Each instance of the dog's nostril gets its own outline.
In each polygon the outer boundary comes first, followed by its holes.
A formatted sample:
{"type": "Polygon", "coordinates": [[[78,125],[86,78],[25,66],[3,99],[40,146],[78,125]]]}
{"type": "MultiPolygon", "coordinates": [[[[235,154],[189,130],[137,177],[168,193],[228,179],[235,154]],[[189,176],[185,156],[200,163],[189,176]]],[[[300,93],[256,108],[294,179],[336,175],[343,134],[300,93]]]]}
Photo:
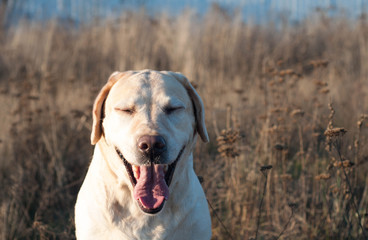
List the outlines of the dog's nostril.
{"type": "Polygon", "coordinates": [[[154,136],[153,143],[154,141],[153,147],[154,149],[163,150],[166,146],[164,138],[160,136],[154,136]]]}
{"type": "Polygon", "coordinates": [[[154,148],[157,149],[163,149],[165,146],[166,145],[162,142],[158,142],[154,144],[154,148]]]}
{"type": "Polygon", "coordinates": [[[144,151],[149,149],[149,147],[147,143],[140,143],[139,145],[139,149],[143,150],[144,151]]]}

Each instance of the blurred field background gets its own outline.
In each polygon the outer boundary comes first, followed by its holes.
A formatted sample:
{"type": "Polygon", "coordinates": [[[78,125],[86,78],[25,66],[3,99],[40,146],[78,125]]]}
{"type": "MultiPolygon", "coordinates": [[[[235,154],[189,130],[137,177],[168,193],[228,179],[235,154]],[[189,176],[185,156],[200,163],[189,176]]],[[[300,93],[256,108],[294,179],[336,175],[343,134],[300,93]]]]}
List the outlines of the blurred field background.
{"type": "Polygon", "coordinates": [[[322,11],[313,18],[307,18],[295,26],[286,22],[278,26],[273,24],[257,25],[243,22],[241,14],[231,13],[214,4],[207,14],[200,16],[188,10],[175,17],[163,14],[153,16],[144,11],[125,12],[117,19],[80,25],[76,27],[52,21],[39,23],[21,22],[16,26],[0,29],[0,156],[0,239],[74,239],[74,205],[78,191],[87,170],[93,149],[89,142],[92,121],[91,112],[94,97],[114,70],[146,69],[181,71],[188,77],[201,95],[206,107],[206,121],[211,140],[209,144],[198,143],[195,153],[195,170],[203,179],[203,186],[211,206],[213,239],[367,239],[368,216],[368,19],[363,15],[354,21],[341,17],[330,18],[322,11]]]}

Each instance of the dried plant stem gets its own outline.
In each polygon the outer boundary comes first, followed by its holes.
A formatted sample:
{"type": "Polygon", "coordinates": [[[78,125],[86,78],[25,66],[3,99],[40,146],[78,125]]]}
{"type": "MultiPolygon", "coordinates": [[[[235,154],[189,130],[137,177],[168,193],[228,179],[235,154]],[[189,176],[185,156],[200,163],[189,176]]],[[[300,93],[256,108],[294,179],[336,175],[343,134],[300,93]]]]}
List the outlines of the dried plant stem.
{"type": "MultiPolygon", "coordinates": [[[[257,240],[259,228],[260,224],[262,208],[264,198],[266,191],[268,179],[268,170],[263,167],[262,166],[261,171],[265,177],[265,181],[264,183],[263,190],[259,206],[258,211],[257,223],[255,236],[255,240],[257,240]]],[[[267,167],[269,167],[268,165],[267,167]]],[[[271,167],[272,169],[272,166],[271,167]]]]}
{"type": "Polygon", "coordinates": [[[276,239],[276,240],[280,239],[280,238],[286,230],[288,225],[289,225],[289,224],[291,220],[294,215],[294,209],[292,206],[291,209],[292,211],[289,218],[282,231],[278,236],[276,239]]]}
{"type": "MultiPolygon", "coordinates": [[[[350,200],[353,206],[358,218],[358,223],[360,228],[361,228],[364,239],[367,239],[367,237],[365,233],[365,230],[361,223],[361,219],[362,219],[357,206],[354,200],[355,196],[355,195],[348,176],[346,172],[344,167],[342,167],[342,171],[344,175],[346,184],[347,184],[349,191],[351,194],[350,200]]],[[[333,143],[333,145],[337,151],[340,162],[343,163],[343,159],[340,151],[341,143],[337,140],[336,139],[333,143]]]]}
{"type": "MultiPolygon", "coordinates": [[[[363,114],[360,118],[357,123],[357,136],[354,143],[355,149],[355,164],[358,164],[359,162],[360,151],[361,145],[360,147],[361,135],[361,130],[363,123],[368,117],[368,115],[363,114]]],[[[359,182],[358,181],[359,172],[359,168],[356,168],[355,175],[355,183],[359,182]]]]}
{"type": "Polygon", "coordinates": [[[224,230],[225,230],[227,234],[230,238],[230,239],[234,239],[233,238],[227,227],[225,226],[223,222],[219,217],[216,212],[216,211],[213,207],[208,199],[207,200],[207,201],[212,211],[216,218],[219,222],[224,230]]]}
{"type": "MultiPolygon", "coordinates": [[[[303,135],[302,128],[300,124],[298,124],[299,145],[300,149],[301,150],[299,150],[302,169],[305,169],[305,163],[306,161],[304,152],[304,148],[303,135]]],[[[301,182],[301,188],[302,186],[301,192],[301,196],[303,203],[303,209],[306,209],[307,201],[307,196],[306,192],[307,192],[305,175],[303,173],[300,178],[301,182]]],[[[306,219],[306,211],[303,211],[303,218],[306,219]]]]}

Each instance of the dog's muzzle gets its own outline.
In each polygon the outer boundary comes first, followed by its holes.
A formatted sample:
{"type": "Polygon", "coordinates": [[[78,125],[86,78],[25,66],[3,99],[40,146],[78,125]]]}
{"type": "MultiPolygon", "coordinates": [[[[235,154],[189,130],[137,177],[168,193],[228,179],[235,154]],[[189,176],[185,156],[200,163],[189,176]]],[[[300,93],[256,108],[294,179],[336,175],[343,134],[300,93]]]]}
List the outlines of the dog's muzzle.
{"type": "MultiPolygon", "coordinates": [[[[183,146],[174,162],[170,164],[159,164],[157,156],[152,155],[151,160],[147,164],[138,166],[131,164],[126,160],[121,152],[118,148],[115,148],[117,153],[124,164],[129,176],[131,183],[133,187],[133,197],[137,200],[138,204],[143,212],[150,214],[155,214],[161,211],[163,207],[165,202],[169,197],[169,188],[175,169],[176,165],[180,158],[184,150],[185,146],[183,146]]],[[[155,141],[152,139],[148,139],[148,141],[155,141]]]]}

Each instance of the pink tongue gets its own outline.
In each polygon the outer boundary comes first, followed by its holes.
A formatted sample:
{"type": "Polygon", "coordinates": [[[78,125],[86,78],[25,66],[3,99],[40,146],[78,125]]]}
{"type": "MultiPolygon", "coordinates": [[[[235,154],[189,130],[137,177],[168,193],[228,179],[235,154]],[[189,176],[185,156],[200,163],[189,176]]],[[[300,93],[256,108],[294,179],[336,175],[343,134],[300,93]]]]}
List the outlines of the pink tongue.
{"type": "Polygon", "coordinates": [[[164,173],[163,165],[152,164],[149,166],[140,166],[140,176],[134,189],[133,193],[135,199],[140,201],[143,206],[148,209],[156,209],[162,204],[165,199],[168,199],[169,195],[169,190],[164,178],[165,174],[164,173]]]}

